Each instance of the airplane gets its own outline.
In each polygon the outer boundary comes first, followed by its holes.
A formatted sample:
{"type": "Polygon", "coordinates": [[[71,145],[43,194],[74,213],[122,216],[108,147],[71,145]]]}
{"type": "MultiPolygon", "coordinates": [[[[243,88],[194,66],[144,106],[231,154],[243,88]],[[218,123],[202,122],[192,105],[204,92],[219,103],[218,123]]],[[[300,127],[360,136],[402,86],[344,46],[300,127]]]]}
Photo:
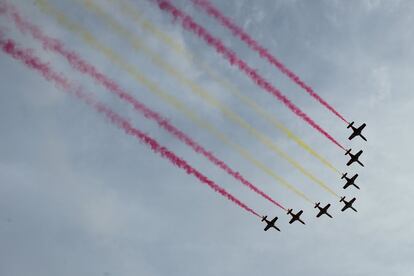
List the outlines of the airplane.
{"type": "Polygon", "coordinates": [[[345,196],[343,196],[340,201],[340,202],[344,202],[345,206],[341,209],[342,212],[349,208],[353,209],[356,213],[358,211],[352,206],[356,199],[354,198],[347,202],[345,199],[345,196]]]}
{"type": "Polygon", "coordinates": [[[350,159],[346,165],[349,166],[353,163],[355,162],[359,163],[363,168],[364,166],[358,159],[363,152],[361,149],[358,153],[354,154],[351,153],[351,149],[348,149],[345,154],[345,155],[349,155],[350,157],[350,159]]]}
{"type": "Polygon", "coordinates": [[[268,219],[267,221],[267,216],[263,216],[261,221],[263,222],[264,221],[267,223],[266,228],[265,226],[264,231],[266,231],[271,228],[275,228],[276,230],[280,232],[280,229],[276,226],[275,225],[276,220],[277,222],[278,217],[276,217],[270,221],[268,219]]]}
{"type": "Polygon", "coordinates": [[[346,127],[348,128],[352,128],[353,132],[348,139],[351,140],[355,137],[358,136],[360,136],[363,140],[367,141],[367,140],[361,133],[364,128],[365,128],[366,124],[364,123],[359,127],[358,128],[353,126],[354,122],[352,122],[346,127]]]}
{"type": "Polygon", "coordinates": [[[347,178],[347,173],[346,173],[342,174],[341,180],[345,178],[347,182],[343,187],[343,189],[345,189],[349,186],[352,185],[356,187],[357,189],[361,189],[355,184],[355,181],[358,176],[358,174],[356,174],[350,178],[348,176],[347,178]]]}
{"type": "Polygon", "coordinates": [[[295,221],[297,220],[301,222],[301,223],[305,225],[305,223],[300,219],[300,215],[304,212],[301,210],[296,214],[295,215],[292,211],[292,209],[288,209],[288,210],[287,214],[292,216],[292,218],[289,222],[289,224],[291,224],[295,221]]]}
{"type": "Polygon", "coordinates": [[[330,204],[328,204],[324,207],[320,207],[320,202],[317,203],[316,202],[314,208],[318,208],[319,209],[319,213],[315,216],[319,218],[320,216],[324,214],[330,217],[331,219],[332,217],[327,211],[330,206],[330,204]]]}

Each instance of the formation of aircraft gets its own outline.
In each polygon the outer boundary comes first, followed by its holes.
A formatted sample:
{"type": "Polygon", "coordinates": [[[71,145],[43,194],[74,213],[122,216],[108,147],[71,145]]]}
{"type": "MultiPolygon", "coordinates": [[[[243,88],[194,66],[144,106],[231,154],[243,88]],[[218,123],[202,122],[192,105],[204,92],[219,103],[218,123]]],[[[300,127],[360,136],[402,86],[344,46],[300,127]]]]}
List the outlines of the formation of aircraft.
{"type": "Polygon", "coordinates": [[[290,219],[289,224],[291,224],[295,221],[298,221],[305,225],[305,222],[300,219],[300,217],[303,212],[301,209],[297,214],[294,214],[292,209],[288,209],[288,210],[287,214],[292,216],[291,221],[290,219]]]}
{"type": "Polygon", "coordinates": [[[324,214],[331,218],[333,217],[327,212],[327,211],[330,206],[330,204],[328,204],[324,207],[322,207],[320,206],[320,202],[317,203],[316,202],[314,208],[318,208],[319,209],[319,213],[315,216],[319,218],[320,216],[324,214]]]}
{"type": "Polygon", "coordinates": [[[269,221],[268,219],[267,221],[267,216],[263,216],[261,222],[265,221],[267,225],[266,226],[264,229],[264,231],[266,231],[270,229],[271,228],[273,228],[280,232],[280,229],[276,226],[275,225],[276,220],[277,222],[278,217],[276,217],[273,219],[269,221]]]}
{"type": "Polygon", "coordinates": [[[361,132],[365,128],[366,124],[364,123],[359,127],[355,127],[353,126],[354,122],[352,122],[346,127],[348,128],[352,128],[353,132],[349,137],[349,138],[347,139],[352,140],[354,137],[359,136],[364,140],[367,141],[367,139],[363,136],[361,132]]]}
{"type": "Polygon", "coordinates": [[[341,210],[342,212],[349,208],[350,208],[356,212],[358,211],[353,207],[353,204],[355,201],[356,200],[355,197],[350,200],[351,201],[346,201],[345,198],[345,196],[343,196],[340,201],[344,203],[344,207],[341,210]]]}
{"type": "Polygon", "coordinates": [[[355,184],[355,181],[358,176],[358,174],[356,174],[353,176],[349,178],[348,176],[347,178],[347,173],[346,173],[342,174],[341,180],[342,179],[346,179],[347,182],[346,183],[343,187],[343,189],[345,189],[351,185],[355,186],[357,189],[361,189],[355,184]]]}
{"type": "Polygon", "coordinates": [[[346,165],[349,166],[355,162],[356,162],[362,166],[363,168],[364,166],[359,160],[359,158],[363,152],[362,150],[361,150],[355,154],[352,154],[351,151],[353,149],[348,149],[345,154],[345,155],[349,155],[350,156],[350,160],[348,161],[346,165]]]}
{"type": "MultiPolygon", "coordinates": [[[[358,127],[354,127],[354,122],[352,122],[348,124],[347,128],[351,128],[353,132],[349,137],[348,139],[351,140],[357,136],[360,136],[364,141],[368,140],[362,135],[362,131],[366,126],[365,122],[358,127]]],[[[346,163],[347,167],[356,162],[357,163],[364,167],[363,163],[359,161],[359,158],[363,152],[362,150],[354,154],[351,153],[351,149],[348,149],[345,154],[350,156],[350,160],[346,163]]],[[[361,189],[355,184],[355,180],[356,180],[358,176],[357,172],[354,176],[350,177],[347,177],[347,173],[343,173],[341,179],[346,179],[346,183],[343,187],[343,189],[345,189],[351,185],[357,188],[357,189],[361,189]]],[[[353,203],[354,203],[356,199],[355,197],[348,201],[347,202],[344,195],[339,201],[344,203],[344,207],[340,210],[343,212],[349,208],[350,208],[356,212],[358,211],[353,207],[353,203]]]]}
{"type": "MultiPolygon", "coordinates": [[[[351,140],[357,136],[361,137],[364,141],[368,140],[362,135],[362,131],[366,126],[365,122],[358,127],[354,127],[354,121],[348,124],[347,128],[351,128],[353,132],[347,139],[351,140]]],[[[356,153],[351,152],[352,149],[347,149],[345,155],[349,155],[350,158],[346,165],[349,166],[354,163],[357,163],[363,167],[365,166],[359,159],[363,152],[363,150],[361,150],[356,153]]],[[[348,173],[342,173],[341,179],[347,180],[345,184],[342,189],[346,189],[350,186],[354,186],[358,191],[360,188],[355,182],[358,177],[358,173],[356,173],[352,176],[348,178],[348,173]]],[[[333,218],[331,214],[328,211],[331,205],[332,204],[327,204],[323,207],[320,202],[316,202],[313,209],[318,209],[317,212],[316,217],[319,218],[323,215],[333,218]]],[[[348,209],[352,209],[354,212],[358,212],[353,205],[357,199],[354,197],[348,201],[347,201],[345,196],[341,197],[339,202],[345,204],[341,209],[342,213],[343,212],[348,209]]],[[[302,209],[295,214],[292,209],[288,209],[286,214],[291,216],[291,219],[289,221],[289,225],[296,221],[298,221],[305,225],[305,223],[300,217],[303,213],[302,209]]],[[[261,221],[266,223],[264,231],[270,230],[268,229],[273,228],[280,232],[280,230],[275,224],[278,218],[278,216],[271,220],[267,220],[267,216],[263,216],[261,221]]]]}

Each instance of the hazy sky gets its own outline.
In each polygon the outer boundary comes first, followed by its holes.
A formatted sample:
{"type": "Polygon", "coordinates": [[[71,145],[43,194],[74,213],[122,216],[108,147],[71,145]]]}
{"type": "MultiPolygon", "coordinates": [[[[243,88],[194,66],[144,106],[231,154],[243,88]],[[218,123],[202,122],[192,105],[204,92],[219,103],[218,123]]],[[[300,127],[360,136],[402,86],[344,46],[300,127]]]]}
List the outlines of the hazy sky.
{"type": "Polygon", "coordinates": [[[172,0],[228,45],[348,148],[365,150],[362,159],[366,168],[346,167],[344,153],[225,61],[208,45],[172,21],[171,17],[146,0],[127,0],[156,26],[178,40],[197,60],[210,66],[299,136],[342,171],[360,174],[357,183],[362,189],[341,189],[344,183],[341,179],[224,89],[195,64],[186,62],[123,14],[113,1],[95,0],[160,56],[192,79],[262,132],[310,171],[324,181],[341,196],[356,197],[357,214],[351,211],[341,212],[342,203],[305,177],[283,159],[271,152],[256,139],[152,63],[151,59],[117,35],[95,14],[86,10],[79,1],[51,1],[55,7],[96,35],[103,44],[113,49],[168,93],[178,98],[194,111],[308,195],[314,201],[331,204],[332,219],[325,217],[316,220],[313,206],[279,184],[171,106],[153,94],[129,75],[38,8],[33,1],[12,0],[27,19],[38,25],[49,35],[61,39],[69,49],[75,50],[137,98],[161,114],[285,206],[304,210],[305,226],[298,224],[289,225],[287,215],[225,174],[152,122],[143,117],[92,80],[74,70],[59,56],[46,52],[30,36],[21,34],[7,18],[0,17],[0,28],[22,46],[31,48],[56,69],[83,86],[135,125],[187,160],[203,173],[224,187],[260,214],[279,217],[278,224],[283,232],[263,231],[264,226],[257,217],[251,215],[202,184],[115,127],[80,101],[62,92],[35,72],[0,52],[0,276],[47,275],[267,275],[414,275],[414,235],[412,145],[414,134],[410,121],[414,114],[413,44],[414,2],[377,0],[344,1],[256,0],[212,1],[302,78],[349,120],[368,124],[365,132],[368,142],[346,139],[350,133],[345,124],[330,113],[213,20],[192,5],[190,0],[172,0]]]}

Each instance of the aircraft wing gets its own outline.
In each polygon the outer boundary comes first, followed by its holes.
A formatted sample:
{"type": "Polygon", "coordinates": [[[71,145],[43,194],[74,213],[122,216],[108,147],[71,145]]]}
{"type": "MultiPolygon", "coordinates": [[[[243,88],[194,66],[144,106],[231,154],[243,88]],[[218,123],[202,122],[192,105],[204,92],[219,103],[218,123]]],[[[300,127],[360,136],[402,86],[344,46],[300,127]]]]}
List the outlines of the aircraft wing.
{"type": "Polygon", "coordinates": [[[276,217],[270,221],[271,222],[269,223],[274,225],[278,218],[276,217]]]}
{"type": "Polygon", "coordinates": [[[265,228],[264,227],[264,231],[267,231],[270,227],[271,229],[271,224],[267,224],[265,228]]]}
{"type": "Polygon", "coordinates": [[[341,210],[342,211],[344,211],[348,208],[346,204],[341,210]]]}
{"type": "Polygon", "coordinates": [[[352,159],[350,159],[347,163],[346,165],[349,166],[355,161],[352,159]]]}
{"type": "Polygon", "coordinates": [[[300,215],[304,212],[302,210],[298,212],[297,215],[299,218],[300,216],[300,215]]]}
{"type": "Polygon", "coordinates": [[[319,217],[324,213],[322,212],[324,211],[320,210],[316,217],[320,218],[319,217]]]}
{"type": "Polygon", "coordinates": [[[353,132],[349,137],[348,139],[351,140],[355,137],[357,136],[357,132],[353,132]]]}
{"type": "Polygon", "coordinates": [[[354,203],[356,199],[354,198],[352,199],[351,199],[349,203],[352,204],[354,203]]]}
{"type": "Polygon", "coordinates": [[[292,217],[292,218],[289,222],[289,224],[292,224],[295,220],[296,219],[292,217]]]}

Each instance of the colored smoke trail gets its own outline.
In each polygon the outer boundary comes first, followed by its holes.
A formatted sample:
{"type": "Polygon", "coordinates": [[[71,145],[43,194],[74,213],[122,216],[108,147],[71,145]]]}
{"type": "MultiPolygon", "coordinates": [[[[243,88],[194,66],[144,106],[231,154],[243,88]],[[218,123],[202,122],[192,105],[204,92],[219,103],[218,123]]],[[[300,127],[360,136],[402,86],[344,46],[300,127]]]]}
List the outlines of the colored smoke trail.
{"type": "Polygon", "coordinates": [[[140,25],[143,29],[156,37],[165,44],[169,46],[173,50],[175,54],[179,55],[189,63],[193,63],[207,73],[208,76],[223,87],[227,91],[234,95],[258,114],[262,116],[271,125],[284,133],[288,138],[293,140],[298,145],[320,161],[323,164],[334,172],[339,174],[341,172],[327,160],[320,155],[305,142],[291,131],[284,125],[276,119],[274,115],[270,114],[255,102],[248,97],[242,94],[240,90],[231,83],[220,76],[208,65],[193,56],[176,40],[171,36],[161,30],[149,21],[145,19],[141,12],[139,12],[136,8],[124,1],[114,0],[108,0],[112,2],[118,2],[121,9],[122,13],[131,18],[136,24],[140,25]]]}
{"type": "Polygon", "coordinates": [[[202,183],[207,185],[212,189],[248,212],[260,218],[260,215],[223,188],[214,182],[197,170],[184,160],[165,147],[160,145],[157,141],[138,129],[133,127],[126,119],[122,117],[100,102],[94,99],[93,95],[85,92],[79,87],[75,87],[61,74],[56,73],[48,64],[43,62],[37,57],[33,55],[33,51],[22,49],[16,46],[15,41],[8,39],[4,39],[0,34],[0,46],[3,52],[22,62],[28,67],[40,73],[46,79],[52,82],[66,92],[74,95],[103,115],[113,124],[124,131],[125,133],[134,137],[141,142],[150,147],[152,151],[160,155],[171,162],[175,166],[185,171],[186,173],[195,177],[202,183]]]}
{"type": "Polygon", "coordinates": [[[158,87],[157,84],[149,80],[139,69],[128,63],[119,55],[110,48],[106,47],[105,44],[99,42],[93,35],[93,34],[74,22],[69,20],[65,15],[65,14],[55,9],[45,0],[35,0],[36,3],[40,8],[44,12],[52,15],[56,18],[58,23],[72,32],[80,36],[84,41],[87,44],[102,54],[113,63],[117,65],[129,74],[139,83],[147,87],[148,91],[156,95],[185,115],[189,119],[201,128],[205,129],[226,145],[230,147],[237,152],[243,157],[272,178],[280,184],[293,192],[312,205],[314,201],[310,200],[303,192],[299,190],[293,185],[280,176],[272,169],[257,159],[243,147],[233,142],[231,138],[220,132],[217,128],[201,118],[196,112],[194,112],[172,95],[167,93],[158,87]]]}
{"type": "Polygon", "coordinates": [[[149,108],[135,98],[129,93],[125,91],[114,81],[100,72],[92,65],[83,59],[75,52],[67,50],[61,41],[46,36],[38,27],[23,19],[15,7],[10,5],[8,9],[13,20],[17,27],[23,32],[29,32],[33,37],[41,42],[44,49],[52,51],[61,55],[66,58],[69,63],[76,69],[81,72],[88,75],[94,79],[108,90],[129,103],[140,113],[147,118],[155,121],[161,127],[190,147],[196,152],[202,155],[215,165],[240,182],[275,205],[285,210],[283,206],[246,179],[238,172],[232,169],[223,161],[218,158],[211,152],[207,150],[183,132],[175,127],[159,114],[149,108]]]}
{"type": "Polygon", "coordinates": [[[247,44],[250,48],[258,53],[261,57],[266,59],[269,63],[273,65],[294,82],[298,85],[304,90],[312,97],[334,114],[346,123],[349,124],[347,120],[334,108],[328,103],[320,96],[308,85],[298,76],[290,70],[280,61],[266,49],[262,46],[240,27],[235,24],[230,18],[226,16],[208,0],[192,0],[192,2],[206,12],[206,13],[220,22],[220,24],[228,29],[232,32],[234,36],[238,37],[247,44]]]}
{"type": "Polygon", "coordinates": [[[131,32],[130,32],[97,5],[90,0],[79,0],[86,4],[86,7],[93,12],[98,14],[106,24],[110,26],[121,38],[130,42],[133,47],[137,52],[142,51],[158,66],[168,73],[176,78],[183,86],[187,86],[194,93],[203,99],[203,100],[221,111],[223,115],[244,129],[269,149],[284,159],[312,181],[333,195],[339,198],[339,196],[323,182],[306,169],[294,159],[281,149],[267,136],[257,130],[250,124],[211,95],[206,90],[190,79],[183,73],[176,69],[176,67],[167,63],[162,59],[131,32]]]}
{"type": "Polygon", "coordinates": [[[293,112],[302,119],[332,142],[343,150],[347,150],[345,148],[311,118],[299,108],[295,105],[284,95],[276,88],[266,80],[237,55],[223,44],[221,40],[211,35],[205,28],[198,24],[188,15],[174,6],[171,2],[163,0],[156,0],[160,9],[169,13],[176,19],[180,21],[183,28],[192,32],[198,36],[211,46],[228,61],[231,65],[235,65],[251,79],[257,85],[269,93],[274,96],[293,112]]]}

